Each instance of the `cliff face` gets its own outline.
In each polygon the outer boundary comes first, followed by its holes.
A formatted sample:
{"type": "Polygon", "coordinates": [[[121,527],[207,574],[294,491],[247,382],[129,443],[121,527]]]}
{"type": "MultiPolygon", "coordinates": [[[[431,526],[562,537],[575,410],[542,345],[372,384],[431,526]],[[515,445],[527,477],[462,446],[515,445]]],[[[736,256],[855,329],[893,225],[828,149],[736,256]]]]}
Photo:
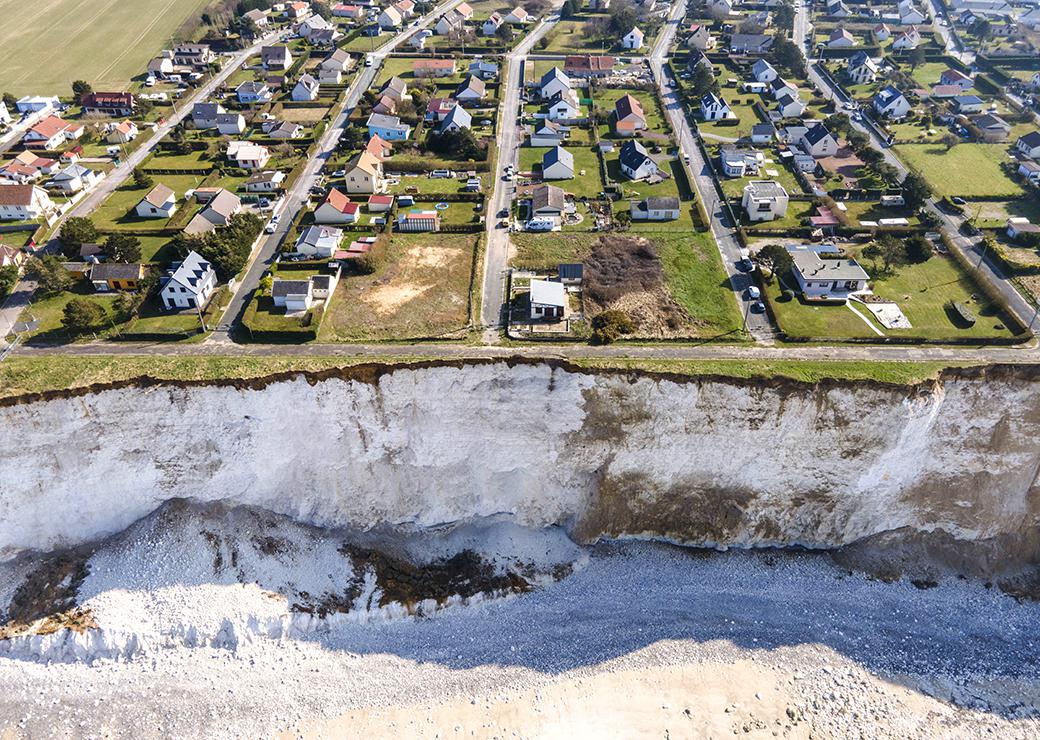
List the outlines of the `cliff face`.
{"type": "Polygon", "coordinates": [[[1016,543],[1032,542],[1040,517],[1036,479],[1040,453],[1040,384],[1029,370],[955,371],[932,383],[912,388],[850,383],[809,384],[590,372],[547,363],[490,363],[357,370],[320,377],[290,376],[248,386],[135,384],[5,404],[0,411],[0,553],[57,548],[116,533],[173,497],[254,505],[316,525],[367,528],[386,524],[419,528],[505,513],[527,527],[562,524],[581,542],[604,536],[663,537],[694,544],[748,546],[789,544],[832,549],[896,530],[919,538],[934,533],[956,541],[1004,543],[992,557],[1030,560],[1036,553],[1014,552],[1016,543]]]}

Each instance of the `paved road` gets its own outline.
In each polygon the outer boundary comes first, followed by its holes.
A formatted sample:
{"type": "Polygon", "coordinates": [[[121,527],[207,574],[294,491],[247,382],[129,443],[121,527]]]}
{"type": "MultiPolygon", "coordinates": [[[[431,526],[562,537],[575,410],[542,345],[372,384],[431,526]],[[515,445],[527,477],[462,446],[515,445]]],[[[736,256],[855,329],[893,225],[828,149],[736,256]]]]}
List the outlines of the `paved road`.
{"type": "Polygon", "coordinates": [[[744,255],[736,231],[737,224],[732,223],[724,203],[719,195],[709,166],[696,142],[677,88],[672,87],[674,80],[669,69],[664,66],[668,52],[680,24],[685,16],[686,4],[684,0],[675,3],[664,30],[660,34],[648,58],[648,62],[659,85],[665,108],[683,155],[688,158],[690,179],[711,218],[710,228],[721,255],[738,306],[746,319],[747,329],[755,340],[767,344],[774,340],[775,333],[767,315],[749,310],[753,302],[748,299],[747,289],[754,284],[751,275],[736,267],[744,255]]]}
{"type": "MultiPolygon", "coordinates": [[[[926,209],[939,219],[941,229],[950,239],[954,247],[979,267],[981,278],[1001,293],[1010,308],[1024,324],[1030,326],[1034,333],[1040,332],[1040,321],[1035,321],[1038,308],[1021,295],[1001,268],[985,254],[982,239],[964,237],[960,232],[964,219],[941,210],[934,199],[927,203],[926,209]]],[[[807,9],[804,3],[796,8],[795,39],[801,42],[802,51],[810,60],[808,67],[810,81],[826,98],[834,100],[839,108],[849,100],[843,91],[811,61],[804,42],[811,28],[807,9]]],[[[869,136],[874,147],[882,152],[886,162],[892,166],[904,177],[910,171],[894,154],[888,144],[873,127],[853,120],[853,126],[869,136]]]]}
{"type": "MultiPolygon", "coordinates": [[[[13,122],[11,127],[0,140],[0,154],[5,153],[19,143],[26,132],[33,126],[44,118],[56,112],[54,108],[49,107],[44,110],[34,113],[23,119],[19,118],[13,122]]],[[[12,118],[20,115],[16,109],[8,111],[12,118]]]]}
{"type": "Polygon", "coordinates": [[[388,41],[367,55],[373,59],[372,67],[364,67],[348,88],[340,112],[328,128],[305,166],[304,171],[292,188],[281,200],[277,212],[281,219],[276,232],[263,238],[243,279],[237,288],[217,327],[206,343],[227,344],[230,340],[229,334],[236,330],[260,280],[277,258],[286,235],[297,215],[307,202],[310,188],[315,185],[321,169],[333,154],[349,118],[365,90],[372,84],[385,57],[417,31],[426,27],[444,12],[462,1],[447,0],[419,20],[417,25],[407,27],[388,41]]]}
{"type": "Polygon", "coordinates": [[[505,58],[503,69],[506,85],[499,112],[498,158],[493,175],[493,189],[486,212],[487,232],[482,289],[481,323],[486,330],[485,341],[493,342],[498,340],[498,328],[504,326],[503,310],[510,244],[508,229],[499,229],[497,214],[504,209],[509,209],[515,190],[515,183],[504,181],[505,166],[518,164],[519,147],[523,144],[524,134],[520,119],[523,62],[533,47],[559,20],[558,13],[554,12],[535,27],[505,58]]]}

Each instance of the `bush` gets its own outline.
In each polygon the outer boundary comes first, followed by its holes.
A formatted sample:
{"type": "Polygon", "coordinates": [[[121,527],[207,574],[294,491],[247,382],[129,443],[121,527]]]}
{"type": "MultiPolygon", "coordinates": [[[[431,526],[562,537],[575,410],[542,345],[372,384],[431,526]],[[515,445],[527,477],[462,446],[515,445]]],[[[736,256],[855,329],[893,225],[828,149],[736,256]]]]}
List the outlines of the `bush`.
{"type": "Polygon", "coordinates": [[[597,314],[592,320],[592,344],[609,344],[617,340],[622,335],[632,333],[635,329],[635,325],[624,312],[614,309],[610,309],[597,314]]]}

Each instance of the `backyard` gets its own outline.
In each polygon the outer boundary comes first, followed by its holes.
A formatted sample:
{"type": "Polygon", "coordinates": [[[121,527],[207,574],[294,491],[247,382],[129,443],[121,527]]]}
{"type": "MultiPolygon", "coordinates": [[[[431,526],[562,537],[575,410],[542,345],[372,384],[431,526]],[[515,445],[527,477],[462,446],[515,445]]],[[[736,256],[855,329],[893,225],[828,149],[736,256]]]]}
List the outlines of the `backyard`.
{"type": "Polygon", "coordinates": [[[989,197],[1005,196],[1017,197],[1023,194],[1023,189],[1006,174],[1001,165],[1008,159],[1006,144],[961,143],[948,151],[944,147],[927,144],[911,144],[894,146],[893,150],[901,160],[921,173],[928,182],[936,196],[989,197]]]}
{"type": "MultiPolygon", "coordinates": [[[[604,188],[599,175],[599,165],[596,152],[589,147],[566,147],[566,151],[572,154],[574,159],[574,179],[548,181],[579,197],[596,198],[604,188]]],[[[534,172],[540,178],[542,156],[550,149],[546,147],[525,147],[520,148],[518,172],[534,172]]]]}

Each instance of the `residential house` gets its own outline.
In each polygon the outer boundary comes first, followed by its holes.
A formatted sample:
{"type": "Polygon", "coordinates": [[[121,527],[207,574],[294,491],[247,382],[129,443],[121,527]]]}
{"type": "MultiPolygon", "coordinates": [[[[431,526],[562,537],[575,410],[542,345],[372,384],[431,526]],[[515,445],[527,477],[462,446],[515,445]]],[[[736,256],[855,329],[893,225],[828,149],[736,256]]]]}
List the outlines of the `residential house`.
{"type": "Polygon", "coordinates": [[[555,95],[565,90],[570,90],[572,87],[572,83],[569,77],[559,67],[554,66],[547,71],[541,78],[539,85],[540,96],[545,100],[549,100],[555,95]]]}
{"type": "Polygon", "coordinates": [[[30,128],[22,137],[22,142],[26,147],[36,149],[55,150],[70,141],[79,139],[83,135],[85,128],[80,124],[66,121],[55,115],[50,115],[40,121],[30,128]]]}
{"type": "Polygon", "coordinates": [[[840,27],[833,30],[830,35],[826,44],[828,48],[848,48],[856,45],[855,37],[846,29],[840,27]]]}
{"type": "Polygon", "coordinates": [[[881,116],[895,120],[899,120],[906,117],[911,108],[910,103],[896,87],[889,85],[874,95],[872,103],[875,110],[881,116]]]}
{"type": "Polygon", "coordinates": [[[473,102],[481,100],[486,96],[486,84],[482,79],[474,75],[467,75],[456,89],[454,95],[457,100],[461,102],[473,102]]]}
{"type": "Polygon", "coordinates": [[[41,112],[50,109],[55,109],[60,106],[60,102],[57,97],[43,96],[26,96],[16,101],[16,109],[21,114],[28,114],[41,112]]]}
{"type": "Polygon", "coordinates": [[[816,251],[811,249],[794,249],[789,251],[793,260],[792,270],[801,291],[807,300],[837,301],[847,299],[849,295],[865,291],[870,277],[854,259],[824,258],[816,251]]]}
{"type": "Polygon", "coordinates": [[[631,140],[623,144],[619,153],[619,164],[621,172],[628,178],[635,181],[646,180],[659,174],[659,169],[656,162],[652,159],[644,146],[639,141],[631,140]]]}
{"type": "Polygon", "coordinates": [[[1040,185],[1040,164],[1031,160],[1022,160],[1019,164],[1017,172],[1028,181],[1034,185],[1040,185]]]}
{"type": "Polygon", "coordinates": [[[443,14],[438,20],[434,27],[435,34],[443,36],[449,36],[456,33],[461,33],[464,29],[465,18],[455,9],[451,9],[443,14]]]}
{"type": "Polygon", "coordinates": [[[757,150],[741,148],[731,145],[723,145],[720,150],[720,161],[723,174],[728,177],[739,178],[751,175],[757,175],[764,161],[764,155],[757,150]]]}
{"type": "Polygon", "coordinates": [[[700,114],[701,120],[708,121],[713,121],[725,119],[731,117],[731,110],[724,100],[713,92],[709,92],[702,96],[700,103],[700,114]]]}
{"type": "Polygon", "coordinates": [[[165,79],[170,75],[174,74],[176,69],[171,51],[165,51],[161,56],[153,58],[147,65],[147,72],[149,76],[159,79],[165,79]]]}
{"type": "Polygon", "coordinates": [[[0,268],[5,267],[19,267],[24,263],[26,258],[24,253],[20,250],[0,243],[0,268]]]}
{"type": "Polygon", "coordinates": [[[939,85],[954,85],[960,87],[962,93],[973,87],[974,83],[971,77],[958,70],[952,68],[948,68],[941,73],[939,80],[939,85]]]}
{"type": "Polygon", "coordinates": [[[354,60],[348,53],[340,49],[339,48],[320,63],[318,70],[318,79],[320,83],[335,84],[340,84],[342,78],[342,74],[346,72],[353,66],[354,60]]]}
{"type": "Polygon", "coordinates": [[[456,71],[454,59],[417,59],[412,62],[413,75],[418,78],[444,77],[453,75],[456,71]]]}
{"type": "Polygon", "coordinates": [[[276,192],[282,189],[282,184],[286,178],[285,172],[277,170],[266,170],[254,174],[245,182],[245,190],[248,192],[258,192],[263,193],[276,192]]]}
{"type": "Polygon", "coordinates": [[[496,12],[491,14],[484,22],[482,26],[482,34],[486,36],[491,36],[495,35],[503,24],[504,20],[500,14],[496,12]]]}
{"type": "Polygon", "coordinates": [[[626,94],[615,102],[613,121],[615,133],[621,136],[635,136],[640,131],[647,129],[646,116],[639,100],[630,94],[626,94]]]}
{"type": "Polygon", "coordinates": [[[83,96],[81,103],[83,114],[94,114],[115,117],[126,117],[134,115],[137,106],[133,95],[127,92],[93,92],[83,96]]]}
{"type": "Polygon", "coordinates": [[[529,142],[531,147],[548,147],[561,145],[567,136],[567,133],[560,124],[544,118],[536,123],[529,142]]]}
{"type": "Polygon", "coordinates": [[[395,76],[387,80],[381,88],[379,92],[379,96],[388,96],[393,98],[399,103],[410,98],[407,89],[407,83],[399,77],[395,76]]]}
{"type": "Polygon", "coordinates": [[[177,46],[173,50],[173,62],[175,66],[184,67],[190,67],[197,70],[205,69],[217,59],[216,55],[212,50],[209,45],[203,44],[182,44],[177,46]]]}
{"type": "Polygon", "coordinates": [[[687,46],[692,49],[697,49],[703,51],[713,48],[715,44],[706,24],[695,23],[690,28],[690,33],[686,40],[687,46]]]}
{"type": "Polygon", "coordinates": [[[979,138],[986,143],[997,143],[1005,141],[1009,138],[1011,131],[1011,125],[995,114],[986,113],[981,115],[975,116],[971,121],[972,125],[979,130],[979,138]]]}
{"type": "Polygon", "coordinates": [[[975,95],[959,95],[954,97],[952,102],[957,113],[966,114],[981,112],[985,104],[981,98],[975,95]]]}
{"type": "Polygon", "coordinates": [[[800,98],[784,93],[777,98],[777,110],[782,118],[790,118],[799,117],[806,110],[806,105],[800,98]]]}
{"type": "Polygon", "coordinates": [[[752,180],[744,188],[741,202],[749,220],[753,222],[773,220],[786,215],[789,199],[787,191],[777,182],[766,180],[752,180]]]}
{"type": "Polygon", "coordinates": [[[414,49],[417,50],[425,50],[426,40],[435,34],[428,29],[423,29],[418,31],[410,37],[408,39],[406,43],[414,49]]]}
{"type": "Polygon", "coordinates": [[[957,97],[963,93],[963,89],[957,85],[935,85],[928,96],[935,99],[949,99],[957,97]]]}
{"type": "Polygon", "coordinates": [[[370,213],[387,213],[392,209],[394,201],[394,195],[380,195],[376,194],[369,197],[367,206],[370,213]]]}
{"type": "Polygon", "coordinates": [[[403,19],[399,10],[391,5],[382,9],[377,17],[376,22],[381,29],[386,30],[393,30],[397,29],[401,26],[403,19]]]}
{"type": "Polygon", "coordinates": [[[734,10],[734,4],[733,0],[707,0],[706,5],[706,9],[710,16],[717,20],[724,19],[733,14],[734,10]]]}
{"type": "Polygon", "coordinates": [[[565,286],[561,282],[537,279],[531,279],[529,283],[529,293],[530,315],[531,320],[559,320],[564,319],[568,300],[565,286]]]}
{"type": "Polygon", "coordinates": [[[691,50],[688,56],[686,68],[686,72],[691,75],[695,74],[700,66],[706,68],[714,80],[715,75],[715,71],[711,62],[703,51],[697,50],[691,50]]]}
{"type": "Polygon", "coordinates": [[[372,108],[372,112],[385,115],[394,115],[397,111],[397,102],[393,97],[384,95],[379,97],[379,98],[372,108]]]}
{"type": "Polygon", "coordinates": [[[285,309],[287,314],[299,313],[310,310],[314,305],[325,302],[333,292],[338,278],[333,275],[313,275],[306,279],[297,279],[291,280],[276,278],[272,283],[272,297],[274,305],[285,309]]]}
{"type": "Polygon", "coordinates": [[[269,25],[269,19],[265,11],[258,9],[254,9],[243,14],[243,17],[251,22],[259,29],[263,28],[269,25]]]}
{"type": "Polygon", "coordinates": [[[392,145],[377,135],[369,138],[364,150],[381,162],[392,156],[392,145]]]}
{"type": "Polygon", "coordinates": [[[264,168],[271,158],[270,152],[266,147],[243,141],[233,141],[228,143],[227,157],[241,168],[251,170],[260,170],[264,168]]]}
{"type": "Polygon", "coordinates": [[[264,104],[270,101],[273,97],[273,91],[266,83],[257,81],[245,81],[236,88],[236,95],[239,103],[246,104],[264,104]]]}
{"type": "Polygon", "coordinates": [[[367,151],[362,151],[351,158],[345,166],[344,189],[348,194],[371,194],[381,192],[385,186],[383,174],[382,162],[378,157],[367,151]]]}
{"type": "Polygon", "coordinates": [[[411,18],[415,13],[415,3],[411,0],[400,0],[392,5],[400,12],[403,19],[411,18]]]}
{"type": "Polygon", "coordinates": [[[463,2],[458,5],[455,9],[462,17],[466,22],[472,19],[475,13],[474,9],[467,3],[463,2]]]}
{"type": "Polygon", "coordinates": [[[1021,137],[1016,141],[1015,148],[1021,154],[1034,160],[1040,158],[1040,131],[1033,131],[1021,137]]]}
{"type": "Polygon", "coordinates": [[[335,24],[326,20],[318,15],[314,15],[300,23],[296,28],[298,35],[304,39],[312,40],[315,35],[325,31],[336,30],[335,24]]]}
{"type": "Polygon", "coordinates": [[[451,98],[446,98],[436,97],[430,99],[426,112],[426,119],[432,121],[440,122],[444,120],[453,109],[458,106],[458,101],[451,98]]]}
{"type": "Polygon", "coordinates": [[[12,122],[12,118],[6,104],[0,99],[0,124],[8,125],[12,122]]]}
{"type": "Polygon", "coordinates": [[[569,78],[599,78],[608,76],[614,72],[617,60],[614,56],[594,55],[570,55],[565,58],[563,73],[569,78]]]}
{"type": "Polygon", "coordinates": [[[499,71],[499,67],[497,63],[478,59],[469,64],[468,73],[486,81],[495,79],[498,75],[499,71]]]}
{"type": "Polygon", "coordinates": [[[261,49],[261,61],[265,70],[286,71],[291,68],[293,61],[292,56],[289,50],[286,46],[263,46],[261,49]]]}
{"type": "Polygon", "coordinates": [[[118,124],[114,125],[108,133],[105,140],[112,144],[126,144],[136,139],[139,134],[136,124],[129,120],[124,120],[118,124]]]}
{"type": "Polygon", "coordinates": [[[912,26],[911,28],[901,33],[892,44],[892,50],[912,50],[917,48],[921,43],[921,36],[916,26],[912,26]]]}
{"type": "Polygon", "coordinates": [[[66,194],[70,195],[93,186],[103,177],[101,174],[79,164],[70,164],[51,179],[51,186],[66,194]]]}
{"type": "Polygon", "coordinates": [[[550,149],[543,155],[541,176],[543,180],[573,179],[575,173],[574,168],[574,157],[564,146],[557,146],[550,149]]]}
{"type": "Polygon", "coordinates": [[[900,25],[916,25],[925,23],[927,17],[922,11],[917,8],[911,0],[900,0],[897,7],[900,25]]]}
{"type": "Polygon", "coordinates": [[[880,23],[873,28],[872,32],[876,41],[880,43],[888,40],[891,36],[891,31],[885,23],[880,23]]]}
{"type": "Polygon", "coordinates": [[[143,264],[99,263],[91,265],[90,272],[90,280],[95,290],[99,292],[120,291],[136,291],[145,275],[145,269],[143,264]]]}
{"type": "Polygon", "coordinates": [[[314,211],[314,222],[318,224],[348,224],[357,223],[360,215],[360,204],[352,201],[348,196],[333,187],[329,192],[325,199],[314,211]]]}
{"type": "Polygon", "coordinates": [[[743,55],[758,55],[765,54],[771,49],[774,37],[770,35],[760,34],[750,34],[736,33],[731,35],[730,46],[730,52],[734,54],[743,55]]]}
{"type": "Polygon", "coordinates": [[[312,15],[312,11],[308,2],[301,2],[294,2],[286,3],[284,13],[285,17],[291,20],[302,20],[312,15]]]}
{"type": "Polygon", "coordinates": [[[821,158],[833,156],[838,152],[838,145],[836,140],[823,123],[818,123],[809,126],[798,142],[804,151],[815,158],[821,158]]]}
{"type": "Polygon", "coordinates": [[[622,48],[628,50],[640,50],[644,45],[644,33],[637,27],[633,27],[629,32],[622,37],[621,42],[622,48]]]}
{"type": "Polygon", "coordinates": [[[852,55],[848,60],[846,67],[846,73],[854,84],[868,84],[876,81],[878,72],[878,66],[866,52],[860,51],[852,55]]]}
{"type": "Polygon", "coordinates": [[[411,125],[402,123],[399,117],[372,113],[366,123],[368,130],[369,136],[378,136],[387,141],[403,141],[409,138],[411,131],[411,125]]]}
{"type": "Polygon", "coordinates": [[[750,137],[751,142],[755,144],[772,144],[776,137],[776,132],[774,126],[770,123],[759,123],[752,126],[750,137]]]}
{"type": "Polygon", "coordinates": [[[302,125],[294,122],[277,120],[270,120],[264,122],[261,126],[262,132],[270,138],[279,139],[294,139],[301,138],[304,134],[304,129],[302,125]]]}
{"type": "Polygon", "coordinates": [[[365,17],[367,10],[366,6],[340,3],[332,7],[332,13],[334,17],[346,18],[352,20],[360,20],[365,17]]]}
{"type": "Polygon", "coordinates": [[[438,211],[431,209],[413,209],[406,211],[399,211],[397,219],[397,230],[403,232],[436,232],[440,230],[440,215],[438,211]]]}
{"type": "Polygon", "coordinates": [[[239,113],[225,113],[217,115],[217,130],[221,135],[234,136],[241,135],[245,130],[246,126],[244,117],[239,113]]]}
{"type": "Polygon", "coordinates": [[[838,18],[846,18],[851,16],[852,12],[843,0],[828,0],[826,6],[825,15],[838,18]]]}
{"type": "Polygon", "coordinates": [[[666,221],[675,220],[680,217],[680,202],[677,197],[665,196],[651,196],[641,200],[630,200],[630,216],[633,221],[666,221]]]}
{"type": "Polygon", "coordinates": [[[54,206],[46,192],[38,186],[31,184],[0,184],[0,221],[30,221],[35,220],[53,210],[54,206]]]}
{"type": "Polygon", "coordinates": [[[1021,236],[1031,235],[1035,238],[1040,238],[1040,225],[1032,224],[1028,218],[1020,217],[1012,217],[1007,219],[1006,224],[1006,235],[1013,240],[1018,240],[1021,236]]]}
{"type": "Polygon", "coordinates": [[[218,103],[195,103],[192,109],[192,121],[194,126],[198,129],[207,129],[216,128],[218,115],[222,115],[227,111],[218,103]]]}
{"type": "Polygon", "coordinates": [[[163,184],[156,184],[135,207],[135,215],[140,218],[161,219],[170,219],[177,210],[176,196],[173,190],[163,184]]]}
{"type": "Polygon", "coordinates": [[[778,99],[782,96],[787,95],[793,97],[798,97],[799,92],[797,86],[781,77],[777,77],[768,83],[770,91],[774,99],[778,99]]]}
{"type": "Polygon", "coordinates": [[[172,272],[164,281],[159,293],[162,304],[166,310],[187,309],[193,308],[199,309],[205,306],[217,286],[217,276],[213,265],[204,259],[196,252],[192,250],[179,264],[174,265],[172,272]]]}
{"type": "Polygon", "coordinates": [[[525,24],[530,22],[535,19],[521,6],[517,6],[510,11],[504,18],[504,22],[508,24],[525,24]]]}
{"type": "Polygon", "coordinates": [[[567,89],[553,95],[549,102],[547,116],[550,121],[573,121],[581,117],[581,109],[579,100],[576,93],[573,90],[567,89]]]}
{"type": "Polygon", "coordinates": [[[775,68],[765,59],[759,59],[752,65],[751,72],[756,82],[763,83],[770,83],[777,79],[779,75],[775,68]]]}
{"type": "Polygon", "coordinates": [[[291,92],[291,97],[294,102],[309,102],[317,99],[320,91],[320,85],[314,77],[308,74],[304,74],[298,81],[291,92]]]}
{"type": "Polygon", "coordinates": [[[329,226],[315,225],[307,228],[301,233],[295,245],[295,252],[309,257],[320,258],[330,258],[338,249],[343,237],[342,230],[329,226]]]}
{"type": "Polygon", "coordinates": [[[195,215],[184,229],[185,233],[196,235],[208,233],[220,228],[224,228],[230,225],[232,218],[242,210],[242,204],[237,195],[220,187],[200,212],[195,215]]]}
{"type": "Polygon", "coordinates": [[[530,216],[535,217],[561,217],[566,209],[565,194],[563,189],[547,183],[543,183],[534,187],[531,192],[530,207],[530,216]]]}
{"type": "Polygon", "coordinates": [[[460,105],[456,105],[449,113],[441,123],[438,129],[440,133],[444,133],[472,128],[472,117],[470,113],[460,105]]]}

